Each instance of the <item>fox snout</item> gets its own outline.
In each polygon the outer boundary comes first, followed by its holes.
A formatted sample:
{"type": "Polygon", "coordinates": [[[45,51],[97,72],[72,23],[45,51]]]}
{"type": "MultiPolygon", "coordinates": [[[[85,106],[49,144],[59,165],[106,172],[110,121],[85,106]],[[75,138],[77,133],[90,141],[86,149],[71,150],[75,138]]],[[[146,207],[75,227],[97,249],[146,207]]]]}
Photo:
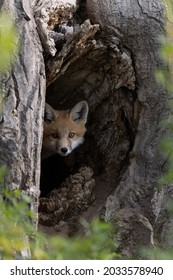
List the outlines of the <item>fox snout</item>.
{"type": "Polygon", "coordinates": [[[62,148],[61,147],[61,151],[62,155],[66,155],[68,152],[68,148],[66,147],[62,148]]]}
{"type": "Polygon", "coordinates": [[[54,110],[50,105],[46,104],[45,111],[44,130],[43,135],[42,158],[45,158],[57,153],[62,156],[67,156],[77,147],[84,142],[84,135],[86,131],[85,125],[87,121],[88,111],[88,105],[86,101],[81,101],[74,106],[71,110],[61,111],[54,110]]]}
{"type": "MultiPolygon", "coordinates": [[[[66,156],[70,154],[74,149],[84,142],[84,138],[82,137],[76,137],[77,139],[73,139],[73,140],[68,137],[65,138],[67,139],[57,140],[56,146],[56,150],[55,152],[62,156],[66,156]]],[[[74,138],[75,138],[75,136],[73,137],[74,138]]]]}

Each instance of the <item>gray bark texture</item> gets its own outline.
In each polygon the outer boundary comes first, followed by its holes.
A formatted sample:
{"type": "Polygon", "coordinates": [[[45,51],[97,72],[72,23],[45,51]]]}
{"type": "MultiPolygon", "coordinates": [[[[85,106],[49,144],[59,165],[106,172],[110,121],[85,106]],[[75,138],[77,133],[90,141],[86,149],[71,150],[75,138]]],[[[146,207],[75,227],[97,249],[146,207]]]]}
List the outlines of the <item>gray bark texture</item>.
{"type": "MultiPolygon", "coordinates": [[[[107,201],[105,214],[106,220],[116,220],[120,228],[119,234],[122,252],[130,257],[138,254],[139,245],[150,244],[154,245],[153,232],[156,244],[164,241],[164,245],[172,246],[172,242],[170,236],[170,231],[172,227],[171,220],[163,223],[163,207],[165,199],[172,192],[171,188],[158,192],[155,188],[165,166],[165,157],[160,153],[159,141],[163,136],[164,130],[158,122],[167,115],[167,107],[165,103],[167,96],[163,89],[155,80],[155,72],[157,68],[164,68],[159,56],[160,45],[158,36],[164,33],[163,28],[164,19],[163,14],[163,5],[161,1],[135,1],[104,1],[103,5],[98,4],[98,1],[87,1],[89,17],[93,23],[98,22],[107,33],[111,34],[117,31],[122,36],[121,41],[124,46],[129,49],[133,59],[133,65],[135,70],[136,84],[135,91],[137,99],[132,103],[133,117],[133,128],[134,134],[132,148],[128,156],[128,165],[125,171],[123,171],[121,178],[116,187],[114,194],[109,197],[107,201]],[[167,234],[163,234],[167,230],[167,234]]],[[[126,113],[128,120],[130,118],[126,113]]]]}
{"type": "Polygon", "coordinates": [[[4,92],[5,97],[3,111],[2,121],[0,125],[0,160],[1,164],[6,165],[8,169],[8,175],[6,179],[6,183],[10,189],[20,189],[25,193],[29,195],[34,199],[32,207],[37,211],[38,205],[40,170],[40,156],[42,141],[42,129],[43,111],[45,99],[46,82],[45,73],[45,68],[42,48],[36,28],[32,10],[28,1],[12,1],[0,1],[0,5],[1,11],[8,9],[13,17],[18,30],[19,53],[16,57],[15,62],[11,70],[5,76],[1,77],[1,86],[4,92]]]}
{"type": "MultiPolygon", "coordinates": [[[[21,44],[19,55],[13,68],[1,82],[6,93],[4,108],[3,121],[0,125],[1,133],[0,154],[2,163],[6,163],[9,168],[9,172],[7,180],[10,187],[25,190],[38,199],[39,192],[40,156],[42,137],[42,121],[47,80],[47,89],[46,100],[55,109],[62,109],[71,108],[79,101],[84,100],[88,102],[90,110],[85,143],[65,160],[65,165],[68,169],[67,176],[74,175],[62,183],[63,188],[57,195],[55,190],[51,193],[51,198],[59,197],[52,202],[49,195],[48,201],[44,196],[40,201],[40,217],[41,227],[44,231],[47,226],[52,226],[59,230],[62,221],[72,216],[71,212],[75,212],[77,219],[72,219],[73,225],[79,220],[77,213],[89,221],[96,216],[100,216],[105,220],[118,225],[118,232],[116,236],[119,242],[119,250],[125,257],[141,257],[139,251],[140,246],[147,245],[153,246],[158,243],[165,247],[172,247],[173,241],[169,235],[172,225],[172,220],[166,213],[164,205],[168,196],[173,192],[171,187],[160,191],[156,188],[158,180],[163,172],[166,160],[160,151],[159,142],[165,132],[159,121],[169,113],[166,102],[167,95],[165,91],[155,80],[155,72],[158,67],[165,67],[159,57],[160,45],[158,38],[164,31],[164,9],[162,1],[154,0],[102,0],[68,1],[51,1],[37,0],[30,1],[20,0],[14,1],[1,1],[1,8],[8,6],[15,18],[19,31],[19,36],[21,44]],[[68,190],[74,189],[78,196],[81,189],[81,206],[74,210],[77,197],[64,204],[61,202],[74,195],[75,191],[68,196],[65,184],[68,190]],[[88,195],[87,186],[95,196],[95,202],[90,198],[91,205],[84,201],[88,195]],[[88,177],[79,173],[89,170],[92,175],[88,177]],[[61,214],[56,205],[57,201],[61,206],[61,214]],[[74,201],[73,207],[67,209],[67,204],[71,206],[74,201]],[[87,208],[82,210],[84,203],[87,208]],[[75,183],[79,186],[76,190],[75,183]]],[[[46,172],[51,172],[50,160],[46,172]]],[[[47,182],[47,193],[52,191],[47,182]]],[[[38,206],[37,201],[35,205],[36,212],[38,206]]],[[[66,229],[71,226],[67,222],[66,229]]]]}

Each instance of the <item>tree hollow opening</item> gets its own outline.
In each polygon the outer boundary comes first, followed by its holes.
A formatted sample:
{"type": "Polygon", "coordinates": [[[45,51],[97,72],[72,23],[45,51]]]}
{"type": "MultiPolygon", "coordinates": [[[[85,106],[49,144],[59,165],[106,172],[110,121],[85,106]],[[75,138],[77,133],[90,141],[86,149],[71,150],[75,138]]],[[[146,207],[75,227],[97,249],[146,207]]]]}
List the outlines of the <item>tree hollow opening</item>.
{"type": "MultiPolygon", "coordinates": [[[[47,196],[52,189],[57,188],[63,183],[65,179],[79,171],[81,167],[91,168],[93,173],[92,178],[96,181],[93,190],[95,197],[87,211],[86,219],[91,219],[94,215],[99,215],[110,193],[114,190],[119,179],[128,165],[129,155],[134,143],[137,124],[137,105],[136,95],[129,85],[129,73],[134,72],[130,63],[127,67],[126,59],[129,59],[125,53],[113,50],[99,42],[98,46],[88,52],[69,65],[65,72],[60,75],[47,89],[47,95],[46,100],[54,109],[59,110],[69,109],[82,100],[87,100],[89,107],[89,114],[87,124],[87,131],[85,137],[85,142],[68,156],[64,158],[57,155],[53,156],[42,162],[41,179],[41,198],[47,196]]],[[[132,76],[132,84],[135,82],[132,76]]],[[[49,223],[45,222],[45,225],[50,225],[49,223]]]]}

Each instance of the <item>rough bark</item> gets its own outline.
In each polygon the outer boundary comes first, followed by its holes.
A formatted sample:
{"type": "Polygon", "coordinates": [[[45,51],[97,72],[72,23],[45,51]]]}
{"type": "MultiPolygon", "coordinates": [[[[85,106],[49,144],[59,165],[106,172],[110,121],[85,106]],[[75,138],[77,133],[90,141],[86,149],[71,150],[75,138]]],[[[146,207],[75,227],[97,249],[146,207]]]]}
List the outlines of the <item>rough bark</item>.
{"type": "MultiPolygon", "coordinates": [[[[164,32],[163,27],[164,20],[163,13],[163,3],[160,1],[105,1],[101,4],[96,1],[87,1],[89,17],[93,23],[97,22],[101,25],[104,31],[109,33],[110,35],[117,30],[123,36],[121,41],[132,53],[136,79],[136,95],[137,93],[136,107],[133,103],[134,111],[134,118],[138,110],[138,122],[135,133],[132,150],[130,152],[128,159],[128,166],[122,176],[114,194],[107,199],[105,216],[107,220],[117,219],[120,229],[119,237],[120,236],[122,252],[130,257],[138,254],[138,249],[140,245],[149,244],[153,244],[153,230],[154,234],[155,242],[160,242],[162,238],[157,239],[159,226],[164,230],[166,225],[157,224],[158,220],[155,213],[160,213],[159,208],[164,205],[163,200],[166,198],[165,191],[160,195],[162,203],[156,203],[159,196],[155,194],[155,199],[152,199],[158,180],[162,174],[165,163],[165,158],[160,151],[159,142],[165,130],[160,125],[160,120],[167,115],[166,94],[162,87],[155,81],[155,72],[157,68],[163,67],[159,54],[160,46],[158,36],[164,32]],[[146,225],[142,220],[148,220],[146,225]]],[[[167,225],[171,226],[171,222],[167,220],[167,225]]],[[[169,246],[172,243],[169,235],[169,246]]]]}
{"type": "MultiPolygon", "coordinates": [[[[73,107],[78,101],[87,100],[90,110],[85,143],[63,162],[63,166],[66,170],[64,179],[71,174],[79,172],[81,166],[89,167],[94,171],[95,187],[95,203],[82,216],[89,220],[96,216],[101,216],[107,221],[117,222],[119,229],[117,237],[120,242],[120,250],[125,256],[134,257],[139,257],[139,247],[146,244],[151,245],[158,241],[165,246],[172,246],[172,238],[165,238],[165,229],[172,226],[172,222],[165,216],[164,203],[167,197],[172,191],[171,187],[166,191],[159,192],[155,190],[157,182],[163,171],[165,164],[165,157],[159,152],[159,141],[165,131],[160,126],[159,121],[167,114],[166,93],[155,81],[155,71],[157,67],[163,67],[159,54],[160,44],[157,37],[164,32],[163,5],[161,1],[119,0],[99,0],[77,1],[77,8],[74,1],[32,1],[32,10],[26,0],[18,0],[19,5],[8,0],[10,8],[17,16],[16,21],[20,31],[21,41],[21,50],[16,63],[11,72],[3,83],[8,92],[4,108],[4,116],[1,125],[1,141],[0,150],[2,162],[6,162],[10,169],[8,181],[11,187],[26,189],[30,194],[33,189],[37,198],[38,194],[39,167],[42,131],[42,117],[44,104],[45,82],[43,57],[39,39],[40,38],[44,52],[47,80],[47,102],[56,109],[64,109],[73,107]],[[31,51],[33,60],[30,62],[31,51]],[[39,38],[35,26],[36,22],[39,38]]],[[[46,192],[41,185],[42,196],[51,191],[53,185],[57,186],[62,182],[59,158],[53,157],[42,168],[42,175],[48,174],[48,180],[42,179],[46,192]],[[52,170],[58,178],[51,180],[54,175],[52,170]]],[[[42,198],[42,203],[48,205],[49,216],[56,216],[49,199],[42,198]]],[[[64,193],[60,190],[58,196],[64,193]]]]}
{"type": "Polygon", "coordinates": [[[19,53],[16,57],[15,62],[11,70],[2,77],[1,78],[1,86],[3,89],[5,96],[3,111],[3,118],[0,127],[0,160],[1,164],[6,165],[8,169],[8,175],[6,179],[6,185],[11,189],[20,189],[27,194],[34,198],[34,202],[32,205],[37,213],[39,191],[40,169],[40,154],[42,142],[42,127],[43,111],[45,99],[46,82],[45,75],[45,66],[44,64],[42,48],[36,28],[32,10],[29,1],[20,0],[16,1],[6,0],[8,1],[0,1],[1,12],[5,9],[9,10],[13,17],[18,30],[18,39],[20,47],[19,53]]]}

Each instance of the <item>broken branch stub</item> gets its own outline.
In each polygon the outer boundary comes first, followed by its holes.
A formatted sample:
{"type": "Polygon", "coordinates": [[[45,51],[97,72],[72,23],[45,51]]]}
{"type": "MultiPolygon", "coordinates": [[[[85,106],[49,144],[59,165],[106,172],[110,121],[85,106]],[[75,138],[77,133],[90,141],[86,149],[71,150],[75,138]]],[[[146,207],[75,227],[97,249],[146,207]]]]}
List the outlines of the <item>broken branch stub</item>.
{"type": "Polygon", "coordinates": [[[34,15],[37,26],[38,33],[44,49],[45,53],[52,55],[50,56],[55,56],[57,50],[56,48],[55,39],[55,35],[53,30],[56,25],[60,25],[66,23],[71,19],[76,8],[76,1],[74,0],[64,0],[56,1],[58,0],[47,1],[39,0],[33,7],[34,15]]]}
{"type": "Polygon", "coordinates": [[[91,25],[90,21],[86,20],[75,32],[71,38],[64,45],[62,49],[54,58],[50,58],[46,65],[47,67],[47,84],[49,85],[55,81],[60,75],[64,74],[70,64],[74,63],[77,59],[81,57],[94,47],[96,42],[93,38],[93,37],[99,29],[99,25],[95,24],[96,25],[91,25]]]}

